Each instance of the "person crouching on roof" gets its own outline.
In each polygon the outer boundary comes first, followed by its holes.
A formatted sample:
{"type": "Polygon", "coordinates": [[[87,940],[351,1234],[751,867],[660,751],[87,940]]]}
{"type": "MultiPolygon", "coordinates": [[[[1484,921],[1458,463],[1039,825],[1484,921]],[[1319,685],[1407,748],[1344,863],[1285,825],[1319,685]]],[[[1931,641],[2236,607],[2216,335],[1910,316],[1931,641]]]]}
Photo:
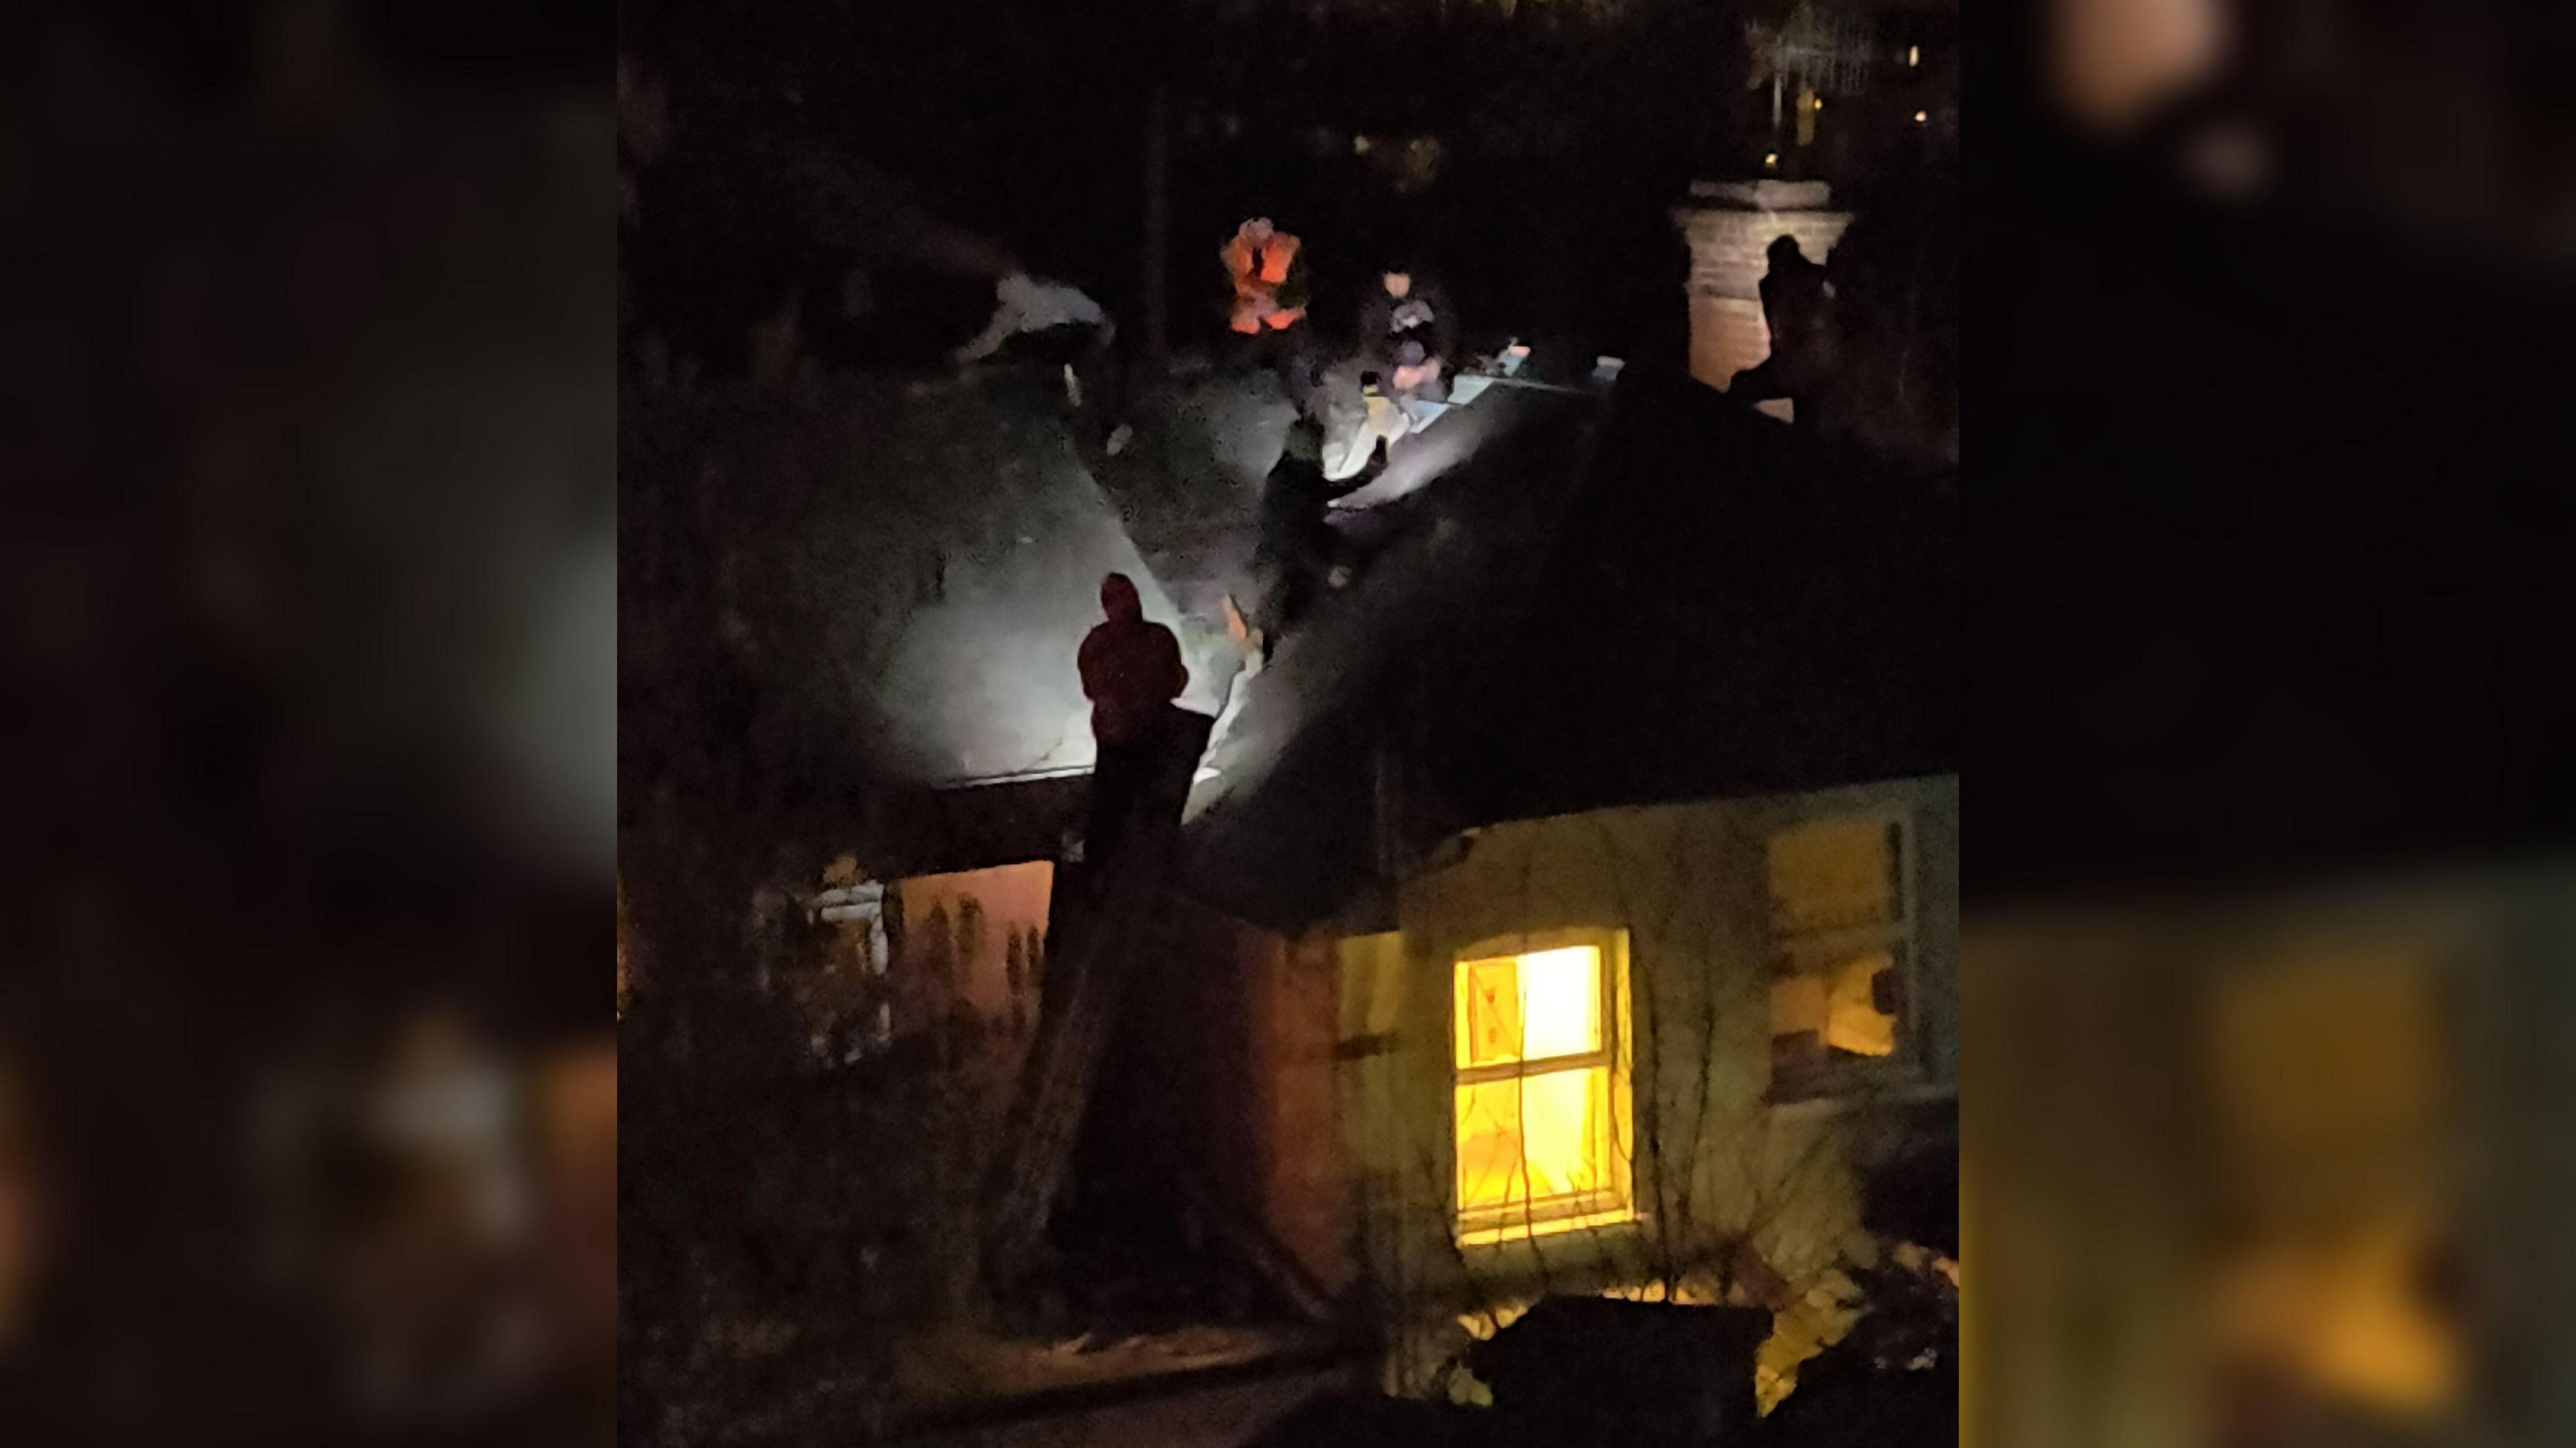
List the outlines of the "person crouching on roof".
{"type": "Polygon", "coordinates": [[[1040,281],[1017,270],[1000,278],[995,287],[996,308],[985,330],[953,354],[959,365],[971,365],[1001,353],[1042,363],[1051,369],[1073,367],[1105,352],[1115,338],[1114,324],[1098,303],[1073,286],[1040,281]]]}
{"type": "Polygon", "coordinates": [[[1278,229],[1269,218],[1257,216],[1244,222],[1220,250],[1228,281],[1229,328],[1276,372],[1291,402],[1303,409],[1315,383],[1305,351],[1309,283],[1301,239],[1278,229]]]}
{"type": "Polygon", "coordinates": [[[1144,619],[1139,591],[1127,575],[1110,572],[1102,581],[1100,594],[1105,620],[1090,631],[1079,648],[1078,665],[1084,694],[1091,703],[1096,752],[1084,856],[1089,867],[1098,870],[1124,836],[1139,801],[1152,778],[1173,704],[1187,688],[1188,673],[1172,630],[1144,619]]]}
{"type": "Polygon", "coordinates": [[[996,356],[1032,363],[1061,378],[1069,404],[1080,413],[1090,401],[1096,413],[1095,439],[1120,427],[1116,368],[1111,350],[1116,336],[1115,323],[1098,303],[1071,285],[1041,281],[1015,269],[996,283],[996,310],[984,331],[953,354],[958,365],[970,366],[996,356]]]}

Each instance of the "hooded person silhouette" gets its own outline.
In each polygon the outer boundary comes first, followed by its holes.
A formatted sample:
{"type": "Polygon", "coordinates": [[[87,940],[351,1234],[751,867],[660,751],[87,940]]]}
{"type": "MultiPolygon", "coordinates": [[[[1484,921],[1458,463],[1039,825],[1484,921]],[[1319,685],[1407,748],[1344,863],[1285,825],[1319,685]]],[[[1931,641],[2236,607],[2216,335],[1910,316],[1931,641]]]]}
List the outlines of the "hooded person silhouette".
{"type": "Polygon", "coordinates": [[[1150,777],[1172,703],[1187,689],[1188,673],[1175,636],[1169,628],[1145,619],[1135,582],[1121,572],[1105,575],[1099,592],[1105,619],[1088,633],[1078,651],[1078,666],[1085,696],[1091,702],[1096,754],[1085,858],[1096,866],[1121,837],[1145,783],[1150,777]]]}

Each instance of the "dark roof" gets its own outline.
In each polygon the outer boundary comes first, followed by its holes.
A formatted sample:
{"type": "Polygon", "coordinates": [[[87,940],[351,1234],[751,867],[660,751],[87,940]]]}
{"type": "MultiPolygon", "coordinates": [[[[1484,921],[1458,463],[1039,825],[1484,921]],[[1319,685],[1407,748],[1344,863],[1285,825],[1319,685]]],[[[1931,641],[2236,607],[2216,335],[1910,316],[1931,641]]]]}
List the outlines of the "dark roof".
{"type": "Polygon", "coordinates": [[[1612,806],[1790,790],[1950,771],[1958,759],[1957,587],[1954,509],[1933,479],[1804,445],[1775,423],[1694,384],[1625,396],[1603,429],[1591,473],[1517,622],[1485,657],[1469,688],[1422,711],[1435,734],[1427,772],[1462,825],[1612,806]],[[1512,708],[1479,706],[1508,687],[1512,708]]]}
{"type": "Polygon", "coordinates": [[[1464,827],[1611,807],[1792,790],[1955,771],[1958,756],[1957,583],[1953,495],[1944,480],[1815,444],[1695,383],[1635,380],[1615,400],[1499,390],[1461,418],[1492,408],[1476,452],[1414,498],[1359,586],[1334,599],[1251,690],[1212,760],[1223,770],[1193,825],[1191,871],[1198,890],[1247,918],[1288,928],[1344,911],[1375,877],[1379,742],[1396,763],[1410,847],[1464,827]]]}

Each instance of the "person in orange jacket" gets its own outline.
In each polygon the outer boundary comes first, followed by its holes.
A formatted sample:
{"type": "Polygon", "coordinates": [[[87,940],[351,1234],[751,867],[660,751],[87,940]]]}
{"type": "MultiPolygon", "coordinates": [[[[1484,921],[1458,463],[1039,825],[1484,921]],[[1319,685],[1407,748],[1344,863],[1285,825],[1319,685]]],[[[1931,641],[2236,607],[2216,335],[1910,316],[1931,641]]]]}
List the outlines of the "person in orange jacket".
{"type": "Polygon", "coordinates": [[[1314,387],[1310,368],[1305,365],[1305,329],[1309,284],[1301,239],[1278,229],[1268,217],[1247,219],[1219,252],[1229,282],[1228,325],[1278,372],[1283,388],[1301,408],[1314,387]]]}
{"type": "Polygon", "coordinates": [[[1307,283],[1300,237],[1278,230],[1268,217],[1256,217],[1245,221],[1220,251],[1231,285],[1232,306],[1229,324],[1235,332],[1248,336],[1286,331],[1302,321],[1306,313],[1307,283]]]}

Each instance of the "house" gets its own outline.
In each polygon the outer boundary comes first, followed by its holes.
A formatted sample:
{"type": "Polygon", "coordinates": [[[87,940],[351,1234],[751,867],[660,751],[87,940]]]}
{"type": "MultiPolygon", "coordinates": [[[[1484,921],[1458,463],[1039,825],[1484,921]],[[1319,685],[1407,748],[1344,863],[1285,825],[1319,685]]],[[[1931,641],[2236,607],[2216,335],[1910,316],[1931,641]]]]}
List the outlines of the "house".
{"type": "MultiPolygon", "coordinates": [[[[1585,812],[1484,828],[1461,859],[1401,886],[1393,929],[1341,938],[1330,959],[1339,980],[1335,1096],[1360,1222],[1359,1277],[1400,1328],[1440,1328],[1438,1315],[1489,1313],[1547,1286],[1688,1288],[1710,1300],[1769,1271],[1801,1291],[1833,1269],[1860,1224],[1854,1116],[1945,1098],[1955,1090],[1955,782],[1913,778],[1794,793],[1585,812]]],[[[1438,1366],[1444,1331],[1387,1365],[1398,1387],[1438,1366]]]]}
{"type": "MultiPolygon", "coordinates": [[[[1249,685],[1245,720],[1275,691],[1304,715],[1285,742],[1246,727],[1219,741],[1192,830],[1191,889],[1269,940],[1227,1010],[1253,1023],[1248,1138],[1273,1143],[1233,1184],[1381,1338],[1388,1386],[1428,1388],[1461,1339],[1549,1286],[1798,1302],[1856,1245],[1867,1169],[1907,1151],[1955,1151],[1957,871],[1955,577],[1945,505],[1924,478],[1828,454],[1692,385],[1637,384],[1612,401],[1539,395],[1506,405],[1502,433],[1432,487],[1341,612],[1249,685]]],[[[1825,1324],[1785,1325],[1765,1365],[1786,1368],[1825,1324]]]]}
{"type": "MultiPolygon", "coordinates": [[[[1865,1243],[1865,1180],[1882,1163],[1954,1153],[1957,1015],[1956,575],[1945,495],[1923,475],[1832,452],[1689,382],[1633,379],[1614,397],[1559,388],[1496,389],[1451,465],[1370,520],[1372,562],[1255,676],[1236,680],[1189,806],[1181,863],[1129,985],[1087,1114],[1081,1161],[1159,1177],[1225,1225],[1223,1263],[1301,1332],[1356,1336],[1380,1382],[1399,1391],[1436,1388],[1462,1346],[1549,1288],[1757,1302],[1781,1310],[1763,1365],[1771,1399],[1839,1322],[1809,1299],[1865,1243]]],[[[1081,796],[1061,777],[945,791],[913,814],[924,848],[884,866],[901,903],[897,963],[982,961],[958,979],[956,999],[1021,1060],[1033,963],[1054,956],[1047,873],[1081,796]]],[[[1064,1210],[1080,1217],[1087,1165],[1064,1210]]]]}
{"type": "Polygon", "coordinates": [[[906,1062],[901,1114],[949,1144],[869,1211],[949,1224],[978,1211],[979,1164],[1002,1159],[1068,926],[1064,839],[1082,815],[1085,735],[1071,663],[1100,570],[1130,570],[1193,655],[1192,706],[1219,717],[1185,814],[1178,872],[1159,889],[1128,976],[1054,1224],[1066,1294],[1133,1303],[1158,1327],[1107,1357],[1010,1350],[975,1299],[972,1233],[930,1232],[906,1370],[924,1430],[1016,1402],[1035,1413],[1137,1383],[1359,1370],[1402,1390],[1434,1387],[1465,1342],[1546,1288],[1753,1300],[1782,1310],[1766,1359],[1771,1393],[1836,1322],[1808,1299],[1863,1241],[1866,1178],[1882,1160],[1956,1151],[1956,552],[1942,476],[1837,452],[1686,380],[1633,373],[1615,389],[1499,386],[1425,435],[1385,506],[1339,522],[1368,563],[1252,676],[1232,678],[1204,599],[1236,540],[1193,532],[1185,580],[1139,499],[1102,486],[1047,421],[997,393],[895,408],[850,446],[870,487],[820,483],[795,517],[809,631],[786,640],[790,730],[820,740],[849,718],[903,777],[850,804],[846,875],[814,884],[777,927],[822,932],[825,986],[794,986],[826,1016],[817,1065],[892,1103],[873,1062],[906,1062]],[[941,486],[959,457],[982,458],[1008,518],[941,486]],[[1104,1197],[1103,1163],[1166,1195],[1167,1213],[1104,1197]],[[1098,1223],[1143,1224],[1144,1242],[1085,1235],[1098,1223]],[[1139,1259],[1177,1264],[1140,1287],[1139,1259]]]}

